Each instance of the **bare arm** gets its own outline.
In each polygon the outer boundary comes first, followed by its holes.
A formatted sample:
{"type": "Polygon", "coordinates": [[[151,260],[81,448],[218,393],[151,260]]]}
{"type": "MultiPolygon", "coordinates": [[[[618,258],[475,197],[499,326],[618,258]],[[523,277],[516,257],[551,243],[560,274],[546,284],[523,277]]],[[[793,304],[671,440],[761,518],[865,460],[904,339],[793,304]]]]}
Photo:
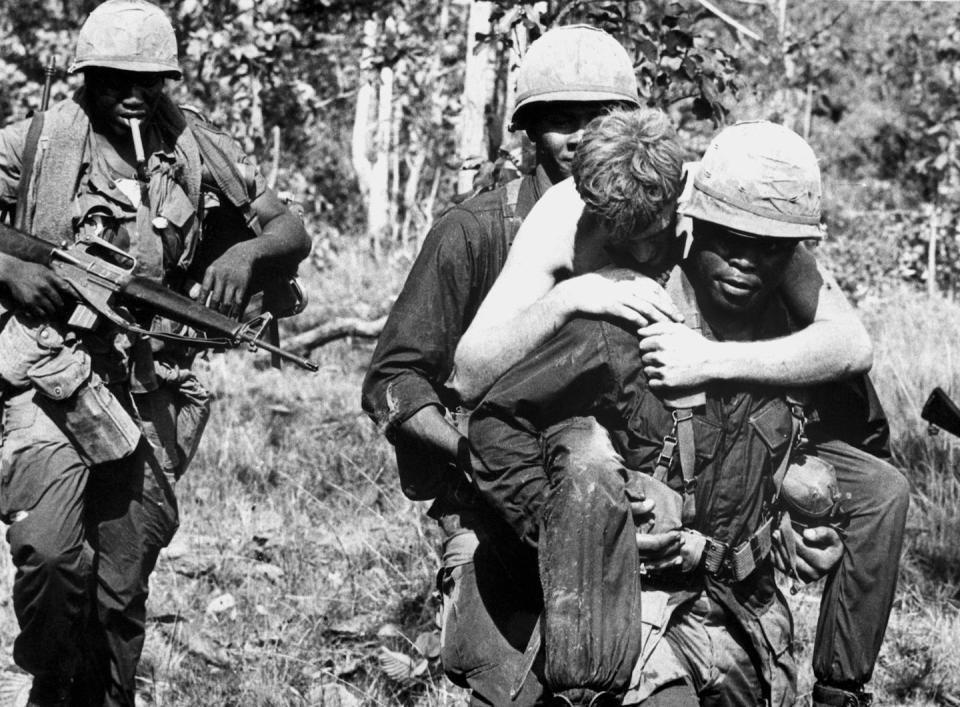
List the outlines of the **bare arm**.
{"type": "Polygon", "coordinates": [[[251,204],[262,230],[261,236],[236,243],[206,269],[199,298],[201,302],[209,301],[210,306],[221,311],[230,311],[241,306],[254,273],[263,268],[279,267],[293,269],[310,251],[310,240],[300,219],[283,204],[272,190],[267,188],[251,204]]]}
{"type": "Polygon", "coordinates": [[[831,276],[823,275],[813,320],[808,326],[788,336],[772,340],[748,342],[711,342],[689,329],[671,324],[658,323],[640,330],[644,368],[653,390],[694,387],[716,380],[739,381],[773,385],[803,386],[848,378],[869,371],[872,364],[872,344],[865,328],[831,276]]]}
{"type": "Polygon", "coordinates": [[[591,273],[557,282],[563,273],[572,272],[576,240],[591,234],[577,234],[584,227],[582,203],[571,178],[551,188],[534,207],[519,230],[502,271],[457,346],[453,370],[447,384],[455,390],[466,406],[473,406],[501,375],[529,354],[576,314],[593,314],[620,317],[640,326],[679,315],[662,289],[651,280],[638,276],[630,281],[591,273]]]}
{"type": "Polygon", "coordinates": [[[396,431],[404,437],[423,444],[449,455],[449,461],[454,461],[457,455],[459,442],[462,436],[458,431],[445,417],[442,411],[437,406],[428,406],[421,409],[396,427],[396,431]]]}

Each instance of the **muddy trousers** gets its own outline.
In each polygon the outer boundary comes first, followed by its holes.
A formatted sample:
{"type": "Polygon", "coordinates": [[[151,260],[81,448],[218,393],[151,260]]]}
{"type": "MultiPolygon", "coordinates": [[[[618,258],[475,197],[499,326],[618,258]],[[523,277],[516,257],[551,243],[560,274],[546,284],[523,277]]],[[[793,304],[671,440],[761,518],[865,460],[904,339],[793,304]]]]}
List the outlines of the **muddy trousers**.
{"type": "MultiPolygon", "coordinates": [[[[551,491],[543,515],[540,545],[540,560],[547,611],[545,629],[547,686],[554,690],[577,686],[618,691],[624,686],[625,665],[640,652],[629,636],[638,625],[639,581],[628,574],[637,566],[636,554],[613,548],[631,546],[624,538],[631,534],[622,461],[599,426],[591,420],[578,419],[557,427],[548,438],[551,491]],[[576,605],[573,596],[598,594],[587,587],[604,586],[604,594],[576,605]]],[[[812,452],[835,466],[841,492],[850,494],[844,557],[828,577],[822,598],[813,657],[814,673],[821,682],[837,685],[861,685],[869,681],[882,643],[894,596],[909,498],[908,482],[892,465],[838,440],[815,441],[812,452]]]]}
{"type": "Polygon", "coordinates": [[[619,696],[625,692],[641,652],[641,571],[628,492],[628,475],[605,430],[592,418],[575,418],[546,431],[550,483],[541,518],[538,550],[540,574],[544,592],[543,637],[546,687],[553,693],[566,697],[572,704],[587,704],[595,693],[607,691],[619,696]]]}
{"type": "Polygon", "coordinates": [[[16,571],[13,592],[14,607],[21,630],[14,643],[14,660],[34,677],[35,699],[42,704],[67,696],[67,704],[86,707],[134,705],[135,673],[144,642],[148,580],[161,548],[168,543],[177,527],[177,511],[172,487],[158,465],[151,447],[144,440],[129,458],[88,469],[68,439],[33,401],[31,391],[6,400],[3,412],[3,443],[0,449],[0,514],[10,524],[7,534],[16,571]]]}
{"type": "Polygon", "coordinates": [[[820,682],[837,685],[862,685],[870,680],[883,639],[894,597],[909,499],[909,486],[904,476],[892,465],[838,440],[814,441],[812,453],[836,467],[840,491],[850,494],[850,500],[844,504],[851,514],[845,541],[846,550],[841,561],[828,577],[822,597],[813,655],[814,673],[820,682]]]}
{"type": "Polygon", "coordinates": [[[445,673],[456,684],[471,690],[470,706],[505,705],[512,707],[531,707],[542,703],[541,665],[536,666],[524,675],[524,653],[540,611],[540,591],[532,552],[523,548],[506,526],[495,521],[492,510],[484,509],[482,513],[468,510],[466,523],[461,524],[466,516],[455,513],[457,530],[452,532],[447,520],[441,521],[444,532],[450,532],[443,545],[443,566],[438,575],[438,588],[441,594],[441,660],[445,673]],[[521,689],[514,700],[510,696],[512,688],[522,680],[521,689]]]}

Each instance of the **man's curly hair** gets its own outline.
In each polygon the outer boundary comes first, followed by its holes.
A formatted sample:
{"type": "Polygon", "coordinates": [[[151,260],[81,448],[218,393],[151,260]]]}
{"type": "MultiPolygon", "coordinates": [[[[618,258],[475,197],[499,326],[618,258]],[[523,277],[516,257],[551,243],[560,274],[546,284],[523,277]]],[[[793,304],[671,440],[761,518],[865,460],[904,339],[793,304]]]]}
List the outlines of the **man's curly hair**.
{"type": "Polygon", "coordinates": [[[681,188],[682,151],[669,118],[659,109],[642,108],[629,110],[617,109],[594,119],[588,125],[576,150],[571,169],[578,190],[588,210],[600,218],[608,230],[611,243],[622,242],[642,232],[660,216],[664,208],[679,195],[681,188]]]}

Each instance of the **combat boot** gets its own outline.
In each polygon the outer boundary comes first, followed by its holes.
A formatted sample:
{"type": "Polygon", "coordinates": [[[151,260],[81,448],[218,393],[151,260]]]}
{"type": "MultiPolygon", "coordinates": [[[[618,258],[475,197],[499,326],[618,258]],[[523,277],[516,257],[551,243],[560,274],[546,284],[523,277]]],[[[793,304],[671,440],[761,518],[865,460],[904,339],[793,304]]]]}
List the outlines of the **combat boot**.
{"type": "Polygon", "coordinates": [[[813,707],[870,707],[873,701],[873,695],[858,689],[852,691],[837,687],[816,683],[813,689],[813,707]]]}

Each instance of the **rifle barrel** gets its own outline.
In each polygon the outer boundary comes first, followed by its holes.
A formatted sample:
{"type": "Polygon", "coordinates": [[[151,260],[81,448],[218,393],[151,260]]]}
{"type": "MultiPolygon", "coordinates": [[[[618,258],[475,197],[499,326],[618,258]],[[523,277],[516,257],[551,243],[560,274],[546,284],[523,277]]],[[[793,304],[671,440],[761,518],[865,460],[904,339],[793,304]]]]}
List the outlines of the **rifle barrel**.
{"type": "Polygon", "coordinates": [[[308,359],[298,356],[264,340],[255,338],[251,335],[243,336],[242,340],[257,347],[281,357],[303,368],[312,372],[317,372],[320,367],[308,359]]]}

